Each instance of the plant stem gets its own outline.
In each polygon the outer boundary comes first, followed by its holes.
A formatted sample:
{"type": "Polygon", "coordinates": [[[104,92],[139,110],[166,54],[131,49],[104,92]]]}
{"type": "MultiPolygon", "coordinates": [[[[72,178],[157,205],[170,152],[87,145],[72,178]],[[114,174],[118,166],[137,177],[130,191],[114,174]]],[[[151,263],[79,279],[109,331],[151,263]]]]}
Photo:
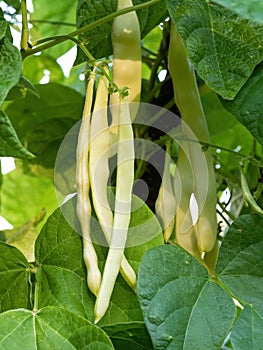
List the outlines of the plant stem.
{"type": "Polygon", "coordinates": [[[21,0],[22,21],[22,32],[20,45],[21,47],[21,51],[23,52],[27,52],[29,48],[28,44],[29,40],[29,33],[27,15],[27,9],[26,0],[21,0]]]}
{"type": "Polygon", "coordinates": [[[38,309],[38,285],[36,281],[35,285],[34,296],[34,301],[33,312],[36,312],[38,309]]]}
{"type": "MultiPolygon", "coordinates": [[[[116,11],[100,19],[78,29],[64,36],[60,36],[56,38],[50,42],[47,43],[30,50],[27,50],[23,56],[23,58],[25,58],[38,52],[45,50],[65,41],[69,39],[69,37],[73,37],[89,31],[90,30],[99,26],[112,20],[116,17],[130,12],[133,11],[137,11],[153,5],[157,3],[160,0],[150,0],[150,1],[130,7],[122,9],[118,11],[116,11]]],[[[36,41],[34,46],[35,46],[39,45],[39,41],[36,41]]],[[[42,41],[42,43],[44,39],[41,39],[40,42],[42,41]]]]}
{"type": "Polygon", "coordinates": [[[29,22],[32,23],[44,23],[54,25],[62,25],[75,27],[76,25],[73,23],[64,22],[60,21],[44,20],[34,19],[30,19],[29,22]]]}
{"type": "Polygon", "coordinates": [[[226,213],[229,218],[233,221],[237,220],[236,219],[235,215],[234,215],[229,211],[227,210],[223,204],[223,202],[222,204],[219,200],[217,203],[223,211],[225,213],[226,213]]]}

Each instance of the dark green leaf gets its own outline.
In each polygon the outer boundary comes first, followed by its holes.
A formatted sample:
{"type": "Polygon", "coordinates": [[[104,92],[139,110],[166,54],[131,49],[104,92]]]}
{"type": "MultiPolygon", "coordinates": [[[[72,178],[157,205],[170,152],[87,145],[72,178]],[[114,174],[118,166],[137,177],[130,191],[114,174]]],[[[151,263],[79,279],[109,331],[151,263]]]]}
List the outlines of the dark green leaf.
{"type": "Polygon", "coordinates": [[[17,48],[11,43],[7,37],[5,37],[0,40],[0,107],[7,96],[9,90],[18,82],[21,74],[22,64],[21,56],[17,48]]]}
{"type": "Polygon", "coordinates": [[[253,74],[239,92],[236,97],[233,101],[228,101],[221,99],[221,102],[224,108],[238,119],[251,133],[263,146],[263,101],[262,97],[263,85],[263,64],[260,64],[255,70],[253,74]]]}
{"type": "Polygon", "coordinates": [[[56,307],[47,307],[36,311],[22,310],[24,309],[8,311],[0,315],[0,326],[1,330],[0,337],[0,348],[6,350],[18,350],[56,349],[71,350],[75,349],[110,350],[114,349],[110,340],[103,331],[86,320],[64,309],[56,307]]]}
{"type": "Polygon", "coordinates": [[[226,0],[214,0],[214,2],[225,7],[229,9],[250,20],[263,24],[263,2],[260,0],[236,0],[232,1],[226,0]]]}
{"type": "MultiPolygon", "coordinates": [[[[79,36],[80,40],[87,43],[87,47],[95,58],[107,57],[112,54],[111,35],[111,31],[112,21],[111,21],[97,27],[79,36]]],[[[84,0],[79,0],[77,10],[77,27],[80,28],[112,13],[116,11],[117,7],[117,0],[111,1],[104,0],[102,1],[97,1],[93,0],[88,2],[84,0]]],[[[140,24],[141,34],[142,39],[148,33],[167,16],[167,11],[164,0],[162,0],[153,6],[144,9],[137,12],[140,24]]],[[[76,64],[88,60],[79,49],[76,64]]],[[[148,1],[146,0],[137,0],[133,1],[134,6],[148,1]]]]}
{"type": "Polygon", "coordinates": [[[74,90],[58,84],[52,83],[44,85],[39,85],[36,87],[39,94],[40,98],[28,94],[26,98],[18,100],[8,106],[7,111],[14,126],[23,143],[27,144],[29,149],[37,156],[32,162],[35,164],[40,164],[47,168],[53,168],[58,150],[62,141],[66,134],[77,121],[81,118],[83,103],[83,96],[78,93],[74,90]]]}
{"type": "Polygon", "coordinates": [[[31,153],[25,148],[23,146],[19,140],[15,131],[8,117],[4,112],[0,110],[0,156],[7,157],[25,158],[29,158],[29,159],[34,157],[32,153],[31,153]]]}
{"type": "MultiPolygon", "coordinates": [[[[0,312],[7,310],[18,308],[28,308],[30,305],[30,301],[28,297],[30,292],[29,283],[30,276],[29,269],[29,265],[27,261],[23,255],[19,250],[4,243],[0,241],[0,271],[1,275],[0,292],[0,312]]],[[[2,330],[0,333],[2,334],[2,330]]]]}
{"type": "Polygon", "coordinates": [[[146,328],[144,322],[131,322],[127,323],[119,323],[115,325],[111,326],[106,326],[102,328],[108,335],[111,339],[116,350],[149,350],[153,349],[151,340],[148,333],[146,328]]]}
{"type": "Polygon", "coordinates": [[[230,11],[205,0],[167,0],[168,9],[172,18],[176,25],[178,31],[183,39],[190,58],[199,75],[208,85],[225,99],[233,99],[252,73],[257,64],[261,62],[263,58],[263,26],[257,25],[234,14],[230,11]]]}
{"type": "Polygon", "coordinates": [[[69,225],[58,208],[49,218],[42,229],[35,246],[35,251],[36,263],[40,266],[37,271],[38,295],[38,303],[39,307],[50,305],[55,305],[65,307],[74,312],[90,320],[93,320],[93,306],[94,299],[87,289],[86,272],[82,256],[82,243],[80,235],[73,230],[69,225]]]}
{"type": "Polygon", "coordinates": [[[0,40],[4,38],[6,34],[7,27],[7,23],[5,19],[4,18],[3,12],[2,11],[0,7],[0,40]]]}
{"type": "Polygon", "coordinates": [[[10,6],[11,6],[18,11],[19,10],[20,10],[21,5],[21,1],[19,0],[5,0],[5,3],[9,5],[10,6]]]}
{"type": "Polygon", "coordinates": [[[230,296],[216,284],[208,279],[206,270],[191,256],[182,249],[174,246],[161,246],[150,250],[144,256],[140,265],[137,288],[139,299],[144,315],[145,322],[151,336],[153,343],[155,349],[197,349],[218,349],[222,345],[224,340],[227,335],[236,315],[236,309],[230,296]]]}
{"type": "Polygon", "coordinates": [[[236,323],[235,324],[231,333],[231,342],[235,350],[245,350],[249,349],[252,350],[263,349],[263,335],[262,331],[263,327],[263,317],[254,310],[253,306],[247,305],[243,310],[236,323]]]}
{"type": "Polygon", "coordinates": [[[263,252],[263,217],[258,215],[243,215],[234,221],[223,241],[219,254],[217,269],[220,281],[231,291],[236,298],[246,303],[252,304],[255,309],[263,315],[263,262],[262,258],[263,252]]]}

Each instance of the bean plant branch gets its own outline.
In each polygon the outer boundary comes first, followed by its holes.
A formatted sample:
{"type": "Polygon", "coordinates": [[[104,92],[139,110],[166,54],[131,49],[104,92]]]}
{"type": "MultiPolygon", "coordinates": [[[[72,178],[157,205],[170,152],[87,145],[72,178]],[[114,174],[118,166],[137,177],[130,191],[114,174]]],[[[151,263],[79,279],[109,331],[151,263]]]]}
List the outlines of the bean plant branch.
{"type": "Polygon", "coordinates": [[[69,39],[69,37],[74,37],[91,30],[112,20],[116,17],[133,11],[137,11],[156,4],[160,0],[150,0],[150,1],[130,7],[125,8],[114,12],[94,22],[80,28],[72,32],[67,35],[55,37],[45,44],[40,44],[46,39],[41,39],[32,43],[32,47],[37,46],[23,53],[23,59],[38,52],[40,52],[57,45],[69,39]]]}

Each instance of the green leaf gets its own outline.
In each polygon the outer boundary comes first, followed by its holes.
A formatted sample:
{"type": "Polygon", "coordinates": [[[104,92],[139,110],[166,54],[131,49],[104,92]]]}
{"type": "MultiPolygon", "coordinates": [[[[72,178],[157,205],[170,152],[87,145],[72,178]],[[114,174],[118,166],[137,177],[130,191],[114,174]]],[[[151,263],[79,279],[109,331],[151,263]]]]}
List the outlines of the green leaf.
{"type": "Polygon", "coordinates": [[[144,322],[130,322],[128,323],[119,323],[115,325],[102,327],[103,329],[108,335],[111,339],[113,343],[115,350],[149,350],[153,349],[151,340],[148,333],[146,328],[144,322]]]}
{"type": "MultiPolygon", "coordinates": [[[[0,270],[1,274],[0,293],[0,312],[12,309],[19,308],[26,308],[30,306],[29,294],[30,290],[29,285],[30,278],[29,265],[27,261],[23,255],[19,250],[4,243],[0,241],[0,270]]],[[[2,334],[2,329],[0,333],[2,334]]]]}
{"type": "Polygon", "coordinates": [[[0,7],[0,40],[4,38],[6,34],[7,28],[8,27],[7,24],[6,20],[4,19],[4,15],[2,10],[0,7]]]}
{"type": "MultiPolygon", "coordinates": [[[[94,320],[93,310],[94,304],[94,296],[87,290],[86,269],[84,265],[82,255],[82,240],[81,235],[74,230],[68,223],[63,215],[72,209],[75,210],[75,197],[62,206],[63,213],[59,208],[50,216],[42,230],[36,242],[36,247],[35,254],[38,267],[37,271],[38,295],[38,302],[40,307],[51,305],[55,305],[67,308],[73,312],[78,314],[92,321],[94,320]]],[[[106,326],[120,323],[124,323],[136,321],[142,321],[142,314],[137,300],[137,296],[120,276],[119,277],[115,286],[110,305],[105,317],[101,320],[100,325],[106,326]]],[[[149,217],[153,215],[145,204],[142,208],[134,212],[134,221],[142,223],[142,235],[145,229],[152,231],[154,239],[140,246],[126,249],[126,256],[136,270],[144,252],[151,247],[162,243],[163,241],[159,224],[156,219],[150,221],[149,217]],[[144,225],[147,221],[149,222],[148,226],[144,225]]],[[[96,245],[96,248],[101,269],[103,268],[108,248],[96,245]]],[[[91,229],[93,234],[97,236],[102,233],[96,219],[92,221],[93,225],[91,229]]],[[[134,198],[134,206],[138,207],[141,202],[138,198],[134,198]]],[[[71,213],[76,219],[75,212],[71,213]]]]}
{"type": "Polygon", "coordinates": [[[184,41],[189,56],[198,74],[206,83],[212,89],[226,99],[233,99],[252,73],[257,64],[261,62],[263,58],[263,48],[262,44],[263,36],[263,26],[255,24],[234,14],[230,11],[205,0],[167,0],[168,9],[172,18],[176,25],[177,29],[184,41]]]}
{"type": "Polygon", "coordinates": [[[242,302],[252,304],[255,309],[263,316],[263,262],[262,258],[263,250],[263,216],[255,215],[243,215],[234,221],[223,241],[219,254],[217,269],[217,273],[219,273],[219,279],[233,294],[236,298],[242,302]]]}
{"type": "Polygon", "coordinates": [[[232,1],[226,0],[214,0],[214,2],[225,7],[250,20],[253,21],[263,24],[263,4],[261,0],[231,0],[232,1]]]}
{"type": "Polygon", "coordinates": [[[83,103],[83,96],[74,90],[59,84],[52,83],[48,84],[35,86],[39,92],[40,98],[28,94],[24,99],[17,100],[8,106],[7,112],[18,134],[23,143],[27,144],[29,148],[37,157],[30,163],[39,164],[47,168],[53,168],[54,166],[58,150],[62,141],[67,133],[77,121],[81,118],[83,103]]]}
{"type": "Polygon", "coordinates": [[[218,349],[223,343],[236,316],[236,309],[230,296],[215,283],[209,280],[205,269],[191,256],[179,247],[166,245],[152,249],[145,254],[140,265],[137,288],[139,300],[143,311],[145,322],[151,336],[153,343],[155,349],[194,349],[198,346],[199,349],[218,349]]]}
{"type": "MultiPolygon", "coordinates": [[[[85,43],[87,43],[87,48],[96,59],[108,56],[112,54],[111,34],[112,20],[80,35],[79,39],[85,43]]],[[[77,28],[80,28],[112,13],[116,11],[117,7],[117,0],[112,1],[110,2],[106,0],[102,1],[97,1],[93,0],[88,2],[84,0],[79,0],[77,10],[77,28]]],[[[167,16],[167,11],[164,0],[162,0],[153,6],[144,9],[137,12],[140,25],[142,39],[146,35],[167,16]]],[[[79,49],[75,65],[87,60],[81,50],[79,49]]],[[[148,1],[147,0],[137,0],[133,1],[134,6],[148,1]]]]}
{"type": "Polygon", "coordinates": [[[263,335],[262,331],[263,327],[263,317],[254,310],[253,306],[247,305],[243,310],[232,330],[230,339],[234,349],[239,350],[245,350],[249,349],[253,350],[262,349],[263,347],[263,335]]]}
{"type": "Polygon", "coordinates": [[[31,56],[27,57],[23,63],[23,67],[22,74],[33,84],[39,84],[41,80],[44,76],[48,74],[49,82],[56,83],[62,83],[64,80],[64,74],[60,66],[55,59],[43,52],[40,56],[31,56]]]}
{"type": "Polygon", "coordinates": [[[25,148],[23,146],[18,138],[18,137],[6,113],[1,110],[0,111],[0,156],[7,157],[25,158],[29,158],[29,159],[34,157],[35,156],[31,153],[25,148]]]}
{"type": "Polygon", "coordinates": [[[11,6],[18,11],[20,10],[21,4],[20,0],[5,0],[5,3],[9,5],[10,6],[11,6]]]}
{"type": "Polygon", "coordinates": [[[14,350],[19,349],[19,350],[56,349],[71,350],[75,349],[108,350],[114,349],[110,340],[104,332],[84,319],[72,313],[67,310],[56,307],[47,307],[36,311],[22,310],[24,309],[8,311],[0,315],[0,326],[1,330],[0,339],[0,345],[1,349],[9,350],[10,349],[14,350]]]}
{"type": "Polygon", "coordinates": [[[20,250],[29,262],[34,262],[35,260],[34,254],[35,246],[35,242],[38,235],[37,224],[42,221],[46,212],[44,208],[39,215],[31,220],[27,222],[22,226],[16,227],[10,230],[6,230],[1,232],[4,236],[4,242],[9,244],[15,247],[20,250]]]}
{"type": "Polygon", "coordinates": [[[21,74],[22,64],[21,56],[19,50],[11,43],[7,37],[3,37],[0,41],[0,107],[7,96],[9,90],[18,82],[21,74]]]}
{"type": "Polygon", "coordinates": [[[38,287],[38,306],[41,307],[50,305],[54,305],[64,307],[75,313],[93,321],[93,307],[94,299],[87,287],[86,276],[86,271],[82,257],[82,243],[80,235],[74,231],[72,227],[66,221],[60,209],[57,209],[48,219],[36,241],[35,250],[35,254],[36,262],[39,267],[37,270],[36,276],[38,287]]]}
{"type": "Polygon", "coordinates": [[[3,176],[3,182],[1,196],[2,202],[1,215],[7,219],[13,226],[17,227],[23,225],[28,221],[37,216],[44,207],[47,214],[49,216],[58,205],[52,180],[44,177],[39,177],[33,176],[23,173],[19,165],[17,163],[17,168],[13,171],[3,176]]]}
{"type": "Polygon", "coordinates": [[[239,153],[249,155],[250,151],[253,149],[254,139],[250,133],[241,123],[222,107],[217,96],[214,92],[210,91],[209,93],[201,93],[202,103],[205,113],[210,135],[211,144],[226,148],[234,152],[235,150],[237,155],[223,150],[219,151],[215,148],[211,148],[215,159],[215,163],[221,166],[218,172],[222,171],[224,175],[228,178],[228,181],[233,178],[239,185],[240,179],[240,158],[237,156],[239,153]]]}
{"type": "Polygon", "coordinates": [[[31,94],[36,95],[34,96],[39,97],[38,91],[36,89],[32,84],[32,83],[25,78],[26,77],[21,76],[18,83],[10,90],[6,98],[6,100],[14,100],[22,98],[25,98],[28,93],[31,94]]]}
{"type": "MultiPolygon", "coordinates": [[[[46,37],[68,34],[76,29],[75,25],[76,1],[68,0],[61,1],[55,0],[52,2],[52,6],[46,6],[46,0],[33,0],[34,12],[30,14],[30,20],[33,20],[33,27],[30,31],[31,40],[34,41],[46,37]]],[[[48,54],[55,59],[59,57],[69,50],[73,46],[72,41],[68,40],[65,42],[48,49],[48,54]]]]}
{"type": "Polygon", "coordinates": [[[260,64],[255,70],[252,75],[247,82],[242,88],[239,92],[236,97],[233,101],[228,101],[221,99],[221,102],[224,108],[238,119],[251,133],[263,146],[263,101],[262,97],[263,85],[263,64],[260,64]]]}

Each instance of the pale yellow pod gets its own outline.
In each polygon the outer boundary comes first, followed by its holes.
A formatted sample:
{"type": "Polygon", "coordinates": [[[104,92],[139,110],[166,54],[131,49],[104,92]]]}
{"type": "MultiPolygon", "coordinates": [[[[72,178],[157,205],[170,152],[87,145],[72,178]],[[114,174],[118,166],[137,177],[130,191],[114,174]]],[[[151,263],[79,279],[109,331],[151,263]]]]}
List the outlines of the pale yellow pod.
{"type": "Polygon", "coordinates": [[[76,173],[77,195],[77,209],[76,207],[77,216],[79,220],[82,232],[83,246],[83,258],[88,271],[87,276],[87,283],[89,288],[94,295],[97,295],[100,286],[101,278],[101,274],[98,265],[97,255],[91,240],[90,231],[91,204],[89,199],[90,181],[88,171],[89,154],[88,153],[88,146],[90,131],[90,119],[92,102],[95,77],[95,70],[91,74],[87,87],[82,119],[79,133],[76,154],[76,173]]]}
{"type": "Polygon", "coordinates": [[[170,156],[167,148],[165,157],[164,168],[162,178],[162,182],[160,187],[159,192],[155,205],[156,213],[162,222],[164,235],[164,241],[167,242],[170,238],[173,231],[175,219],[176,211],[176,203],[175,196],[173,192],[173,189],[170,172],[170,156]]]}
{"type": "Polygon", "coordinates": [[[114,215],[114,221],[111,242],[109,250],[104,268],[102,280],[94,310],[95,318],[95,323],[97,323],[103,316],[106,313],[117,277],[120,270],[122,259],[123,261],[125,247],[131,215],[132,191],[134,176],[134,161],[135,157],[134,153],[133,132],[130,116],[128,103],[122,99],[119,108],[118,142],[117,163],[116,186],[116,191],[114,215]]]}
{"type": "MultiPolygon", "coordinates": [[[[108,91],[109,83],[107,77],[104,75],[100,75],[99,81],[90,126],[89,159],[89,174],[91,186],[93,205],[100,224],[108,243],[110,243],[111,239],[113,223],[113,215],[109,204],[107,195],[108,181],[110,173],[108,162],[111,144],[109,131],[107,110],[108,102],[108,91]]],[[[121,265],[121,274],[131,288],[135,289],[136,285],[136,274],[124,255],[121,265]]],[[[108,75],[108,69],[104,66],[104,69],[108,75]]]]}

